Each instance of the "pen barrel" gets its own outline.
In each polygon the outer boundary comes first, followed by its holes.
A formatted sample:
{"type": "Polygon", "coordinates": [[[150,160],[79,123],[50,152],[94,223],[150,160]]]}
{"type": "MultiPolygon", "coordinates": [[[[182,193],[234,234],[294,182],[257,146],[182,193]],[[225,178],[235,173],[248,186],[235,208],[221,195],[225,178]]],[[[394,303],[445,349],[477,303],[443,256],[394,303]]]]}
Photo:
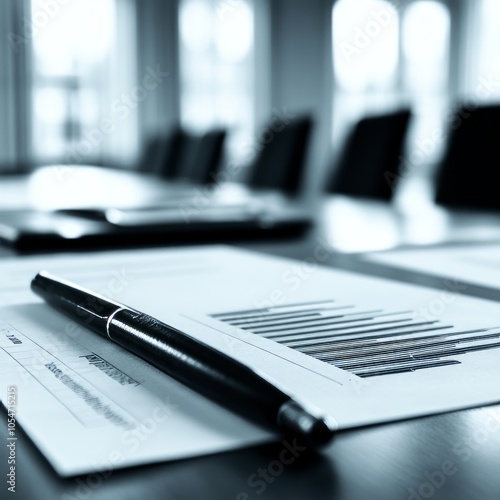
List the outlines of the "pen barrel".
{"type": "Polygon", "coordinates": [[[86,290],[63,280],[53,278],[49,273],[41,272],[35,276],[31,283],[31,289],[53,307],[59,311],[64,313],[79,323],[91,329],[95,332],[101,335],[105,335],[106,326],[109,318],[122,304],[110,300],[96,294],[92,294],[86,290]]]}
{"type": "Polygon", "coordinates": [[[146,360],[159,369],[197,392],[245,417],[269,427],[275,428],[279,419],[278,415],[282,406],[290,401],[290,397],[246,366],[210,346],[147,315],[124,308],[113,315],[108,324],[108,334],[111,339],[133,353],[146,360]]]}
{"type": "Polygon", "coordinates": [[[324,445],[331,440],[336,424],[328,418],[315,415],[290,398],[287,394],[242,363],[202,342],[151,317],[71,283],[57,278],[41,271],[31,282],[32,290],[54,307],[76,321],[88,327],[98,334],[109,338],[190,388],[242,416],[272,429],[278,428],[286,435],[299,438],[303,442],[314,447],[324,445]]]}

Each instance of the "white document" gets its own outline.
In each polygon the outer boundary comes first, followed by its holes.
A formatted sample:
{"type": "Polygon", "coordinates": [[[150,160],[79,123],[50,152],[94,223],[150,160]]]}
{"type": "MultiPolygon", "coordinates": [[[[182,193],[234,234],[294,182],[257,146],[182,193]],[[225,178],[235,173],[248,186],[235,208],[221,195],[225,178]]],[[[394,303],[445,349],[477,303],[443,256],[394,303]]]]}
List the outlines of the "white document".
{"type": "Polygon", "coordinates": [[[61,476],[206,454],[278,438],[201,397],[123,349],[61,316],[29,291],[29,283],[34,274],[43,268],[154,316],[251,366],[304,403],[333,416],[340,429],[497,402],[500,397],[500,306],[493,302],[471,298],[445,290],[429,289],[320,267],[321,252],[306,261],[291,261],[219,246],[211,247],[26,258],[0,261],[3,308],[0,312],[1,399],[5,402],[9,385],[18,387],[17,420],[61,476]]]}
{"type": "Polygon", "coordinates": [[[412,250],[398,250],[367,254],[363,259],[393,267],[419,272],[472,284],[500,289],[500,243],[490,244],[462,245],[412,250]]]}

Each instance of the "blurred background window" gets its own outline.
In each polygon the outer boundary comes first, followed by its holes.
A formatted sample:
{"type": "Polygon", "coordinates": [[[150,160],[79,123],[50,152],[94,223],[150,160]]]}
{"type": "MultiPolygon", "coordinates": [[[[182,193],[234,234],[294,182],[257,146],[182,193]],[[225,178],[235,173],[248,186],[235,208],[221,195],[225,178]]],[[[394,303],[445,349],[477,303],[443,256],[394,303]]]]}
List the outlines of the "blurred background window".
{"type": "Polygon", "coordinates": [[[350,125],[366,114],[384,113],[405,106],[411,107],[413,116],[406,146],[406,155],[400,160],[404,165],[405,181],[411,178],[422,177],[428,180],[433,166],[443,147],[444,119],[451,100],[449,93],[450,55],[450,13],[445,2],[434,0],[419,0],[405,3],[386,0],[339,0],[332,6],[333,61],[335,84],[333,107],[332,134],[334,146],[340,144],[350,125]],[[438,133],[442,134],[438,141],[433,137],[438,133]]]}
{"type": "Polygon", "coordinates": [[[239,146],[253,131],[255,124],[254,104],[255,94],[254,6],[252,0],[181,0],[179,12],[180,32],[180,90],[181,107],[180,112],[181,126],[200,133],[212,127],[226,127],[230,133],[227,146],[231,157],[237,157],[239,146]]]}
{"type": "Polygon", "coordinates": [[[341,142],[346,132],[346,127],[368,113],[387,110],[387,108],[397,106],[399,101],[398,76],[399,46],[399,16],[397,10],[389,0],[339,0],[333,4],[332,17],[332,39],[334,78],[335,88],[332,111],[333,115],[332,130],[334,144],[341,142]]]}
{"type": "Polygon", "coordinates": [[[464,59],[464,82],[462,95],[470,96],[476,92],[478,85],[483,84],[484,88],[482,99],[486,101],[498,101],[500,97],[500,60],[499,56],[500,38],[499,20],[500,16],[500,2],[496,0],[477,0],[470,4],[467,14],[469,21],[464,37],[467,41],[464,59]]]}
{"type": "Polygon", "coordinates": [[[402,80],[403,90],[411,106],[413,114],[412,127],[408,142],[405,170],[409,174],[417,173],[422,176],[428,176],[432,167],[442,151],[444,144],[443,138],[446,134],[447,128],[444,119],[451,102],[448,92],[450,56],[450,14],[448,8],[441,2],[430,0],[420,0],[408,5],[403,14],[402,41],[402,80]]]}
{"type": "Polygon", "coordinates": [[[47,0],[32,0],[31,10],[32,22],[37,31],[33,39],[33,114],[32,121],[33,155],[38,163],[42,163],[103,164],[112,160],[126,165],[130,156],[136,154],[137,118],[134,108],[130,106],[126,113],[118,113],[118,97],[132,88],[135,80],[134,23],[133,3],[125,0],[73,0],[63,3],[53,2],[49,10],[47,0]]]}
{"type": "Polygon", "coordinates": [[[146,141],[179,125],[200,134],[213,127],[228,128],[228,153],[232,160],[247,153],[246,145],[277,108],[313,114],[316,121],[314,149],[313,175],[320,178],[320,169],[332,166],[327,144],[333,144],[334,154],[340,152],[345,135],[354,123],[367,114],[384,113],[403,106],[412,108],[413,115],[404,158],[408,177],[430,177],[444,147],[451,116],[458,100],[476,99],[477,104],[500,99],[500,61],[498,57],[500,0],[327,0],[321,2],[234,0],[1,0],[0,5],[0,28],[9,35],[0,46],[0,107],[0,171],[20,169],[25,164],[37,165],[49,163],[96,164],[133,167],[146,141]],[[145,76],[160,70],[159,87],[149,91],[142,86],[145,76]],[[481,97],[475,95],[482,84],[481,97]]]}

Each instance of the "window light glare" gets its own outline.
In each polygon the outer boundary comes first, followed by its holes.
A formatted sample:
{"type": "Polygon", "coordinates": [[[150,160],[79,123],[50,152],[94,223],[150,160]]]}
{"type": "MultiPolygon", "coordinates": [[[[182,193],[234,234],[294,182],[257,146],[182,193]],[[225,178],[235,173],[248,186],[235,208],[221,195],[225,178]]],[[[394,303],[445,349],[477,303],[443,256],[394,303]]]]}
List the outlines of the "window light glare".
{"type": "Polygon", "coordinates": [[[408,6],[405,17],[404,27],[403,48],[406,57],[412,61],[427,62],[431,59],[434,60],[443,60],[446,56],[449,28],[449,14],[446,8],[442,4],[435,1],[425,0],[416,2],[408,6]]]}
{"type": "Polygon", "coordinates": [[[391,87],[398,61],[398,13],[395,7],[389,2],[385,0],[340,0],[334,4],[332,12],[332,25],[334,68],[337,81],[342,87],[359,90],[391,87]]]}
{"type": "Polygon", "coordinates": [[[57,14],[49,14],[43,8],[44,0],[32,0],[33,22],[33,28],[37,30],[34,39],[34,48],[37,58],[47,73],[66,74],[74,72],[80,65],[91,64],[99,61],[108,53],[114,30],[114,4],[112,0],[74,0],[60,5],[57,14]]]}
{"type": "Polygon", "coordinates": [[[180,18],[180,30],[182,41],[190,50],[197,52],[203,51],[207,49],[211,42],[211,28],[213,21],[213,14],[208,4],[201,0],[188,0],[181,3],[180,18]]]}
{"type": "Polygon", "coordinates": [[[221,58],[226,61],[234,63],[243,60],[250,51],[253,45],[253,18],[252,11],[245,2],[240,2],[226,15],[217,17],[217,29],[215,33],[215,44],[221,58]]]}

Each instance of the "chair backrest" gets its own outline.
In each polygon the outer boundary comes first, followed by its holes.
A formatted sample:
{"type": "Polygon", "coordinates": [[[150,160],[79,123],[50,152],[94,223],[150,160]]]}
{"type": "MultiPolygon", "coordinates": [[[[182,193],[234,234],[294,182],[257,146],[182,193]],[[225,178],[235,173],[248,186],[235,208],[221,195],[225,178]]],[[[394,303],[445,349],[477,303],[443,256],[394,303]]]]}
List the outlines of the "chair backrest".
{"type": "Polygon", "coordinates": [[[159,165],[162,143],[162,137],[158,136],[149,139],[146,143],[141,157],[137,166],[137,171],[145,173],[153,173],[159,169],[159,165]]]}
{"type": "Polygon", "coordinates": [[[222,154],[226,131],[218,129],[211,130],[200,136],[189,133],[177,126],[167,135],[156,136],[150,139],[146,145],[144,152],[137,168],[141,172],[153,174],[168,180],[184,180],[197,184],[213,183],[216,178],[222,154]]]}
{"type": "Polygon", "coordinates": [[[450,207],[492,210],[500,210],[500,105],[480,106],[473,110],[464,106],[458,110],[451,124],[451,128],[446,149],[437,175],[436,198],[436,203],[450,207]]]}
{"type": "Polygon", "coordinates": [[[186,133],[177,126],[169,133],[155,136],[149,139],[144,148],[144,151],[137,168],[139,172],[154,174],[167,179],[173,179],[177,177],[179,168],[179,164],[185,147],[186,137],[186,133]]]}
{"type": "Polygon", "coordinates": [[[175,127],[170,133],[168,137],[164,139],[159,162],[160,168],[155,173],[162,178],[170,180],[177,180],[180,176],[183,169],[187,154],[192,148],[192,144],[193,138],[185,131],[179,127],[175,127]]]}
{"type": "Polygon", "coordinates": [[[183,170],[179,172],[179,176],[195,184],[205,185],[215,183],[218,171],[221,161],[226,133],[226,131],[221,129],[214,129],[197,138],[193,141],[191,153],[183,166],[183,170]]]}
{"type": "Polygon", "coordinates": [[[272,121],[266,130],[268,134],[260,134],[270,138],[266,143],[261,144],[262,148],[256,157],[250,168],[249,186],[255,189],[269,189],[278,190],[288,194],[298,194],[300,188],[304,170],[305,159],[311,133],[313,122],[310,116],[294,117],[288,124],[283,123],[278,127],[274,126],[272,121]]]}
{"type": "Polygon", "coordinates": [[[411,113],[409,109],[403,109],[398,111],[380,115],[363,118],[356,124],[347,139],[339,160],[334,168],[333,178],[327,188],[329,192],[339,193],[351,196],[372,198],[390,201],[393,195],[393,186],[391,181],[397,176],[411,113]]]}

